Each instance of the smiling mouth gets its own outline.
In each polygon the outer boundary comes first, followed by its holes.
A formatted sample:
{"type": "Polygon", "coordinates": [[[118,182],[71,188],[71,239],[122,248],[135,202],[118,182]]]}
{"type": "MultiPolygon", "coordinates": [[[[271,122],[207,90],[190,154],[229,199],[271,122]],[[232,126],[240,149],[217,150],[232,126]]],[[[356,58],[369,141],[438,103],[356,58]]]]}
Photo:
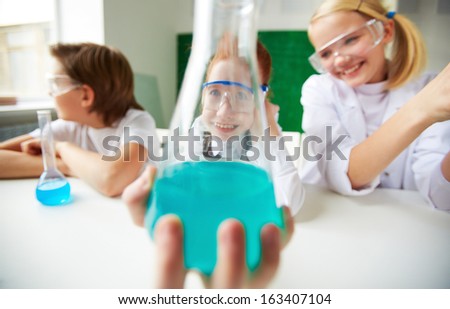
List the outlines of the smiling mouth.
{"type": "Polygon", "coordinates": [[[361,67],[363,63],[358,63],[358,64],[350,68],[343,71],[342,72],[341,74],[343,75],[347,75],[351,74],[356,71],[361,67]]]}
{"type": "Polygon", "coordinates": [[[237,128],[239,126],[237,125],[229,124],[225,124],[216,122],[213,124],[220,129],[229,130],[233,130],[237,128]]]}

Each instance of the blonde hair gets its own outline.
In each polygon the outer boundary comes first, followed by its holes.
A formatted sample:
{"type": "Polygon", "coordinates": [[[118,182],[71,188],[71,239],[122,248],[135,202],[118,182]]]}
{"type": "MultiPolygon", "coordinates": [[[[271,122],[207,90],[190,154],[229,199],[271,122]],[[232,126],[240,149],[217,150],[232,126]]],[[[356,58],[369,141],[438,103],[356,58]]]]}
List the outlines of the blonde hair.
{"type": "MultiPolygon", "coordinates": [[[[399,87],[418,75],[425,68],[427,55],[425,45],[422,37],[419,31],[413,23],[406,17],[396,13],[393,18],[395,27],[395,31],[388,69],[388,79],[387,88],[391,89],[399,87]]],[[[311,19],[311,23],[324,16],[340,11],[355,11],[370,18],[374,18],[383,22],[387,22],[388,18],[386,16],[388,12],[378,0],[325,0],[318,9],[311,19]]]]}

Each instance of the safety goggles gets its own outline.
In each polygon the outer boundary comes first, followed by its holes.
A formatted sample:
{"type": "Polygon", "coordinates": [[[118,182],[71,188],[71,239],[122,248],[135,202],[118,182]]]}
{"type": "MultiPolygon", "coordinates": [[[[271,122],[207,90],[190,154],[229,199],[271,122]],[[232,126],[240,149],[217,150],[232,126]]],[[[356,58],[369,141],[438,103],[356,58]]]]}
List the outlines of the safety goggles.
{"type": "MultiPolygon", "coordinates": [[[[220,80],[203,83],[202,87],[203,91],[203,100],[204,108],[211,110],[219,110],[224,103],[229,103],[233,112],[242,112],[247,113],[253,111],[255,106],[254,101],[254,93],[252,88],[244,84],[237,82],[225,80],[220,80]]],[[[261,85],[260,87],[264,94],[268,91],[269,87],[268,85],[261,85]]]]}
{"type": "Polygon", "coordinates": [[[59,74],[48,74],[47,73],[46,78],[48,84],[48,88],[50,96],[55,97],[65,94],[81,86],[81,83],[73,79],[67,75],[59,74]]]}
{"type": "Polygon", "coordinates": [[[315,70],[320,73],[324,73],[330,71],[334,65],[334,61],[337,56],[363,56],[380,43],[384,37],[384,26],[382,22],[373,18],[357,29],[338,36],[327,43],[309,57],[309,61],[315,70]]]}

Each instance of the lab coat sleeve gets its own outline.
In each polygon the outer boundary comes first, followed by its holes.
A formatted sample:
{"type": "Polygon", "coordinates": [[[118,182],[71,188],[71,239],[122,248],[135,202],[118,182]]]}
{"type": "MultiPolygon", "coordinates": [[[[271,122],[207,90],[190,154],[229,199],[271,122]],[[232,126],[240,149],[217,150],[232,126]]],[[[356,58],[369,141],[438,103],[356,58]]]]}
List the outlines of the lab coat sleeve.
{"type": "Polygon", "coordinates": [[[441,163],[444,157],[450,150],[450,121],[440,123],[436,123],[422,133],[414,149],[412,168],[416,184],[419,191],[432,206],[438,209],[450,211],[450,183],[443,177],[441,169],[441,163]]]}
{"type": "MultiPolygon", "coordinates": [[[[269,160],[271,164],[276,201],[278,207],[286,206],[290,208],[291,214],[294,215],[300,210],[304,202],[305,197],[305,193],[298,170],[293,163],[287,151],[282,147],[272,147],[274,156],[274,160],[269,160]]],[[[279,145],[284,142],[277,137],[276,144],[279,145]]]]}
{"type": "Polygon", "coordinates": [[[302,125],[305,135],[302,145],[303,151],[303,162],[301,176],[303,182],[327,187],[332,190],[344,195],[364,195],[373,191],[380,184],[380,178],[376,177],[372,182],[363,188],[356,190],[352,188],[351,183],[347,175],[349,163],[349,159],[351,151],[358,143],[352,136],[350,136],[342,122],[340,115],[343,111],[339,105],[340,95],[336,87],[328,76],[321,75],[313,75],[303,84],[301,102],[304,108],[302,125]]]}

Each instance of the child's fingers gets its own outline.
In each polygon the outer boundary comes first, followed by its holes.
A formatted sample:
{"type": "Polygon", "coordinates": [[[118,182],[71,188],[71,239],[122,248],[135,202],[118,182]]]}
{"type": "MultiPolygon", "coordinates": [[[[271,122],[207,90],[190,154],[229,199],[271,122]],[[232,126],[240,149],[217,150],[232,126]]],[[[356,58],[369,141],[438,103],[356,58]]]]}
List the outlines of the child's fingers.
{"type": "Polygon", "coordinates": [[[145,168],[143,173],[132,183],[126,187],[122,195],[122,199],[125,203],[129,210],[133,220],[138,226],[143,226],[144,222],[145,213],[147,208],[147,203],[150,191],[153,185],[156,173],[156,168],[150,165],[145,168]]]}
{"type": "Polygon", "coordinates": [[[245,232],[242,224],[238,220],[230,219],[224,222],[220,225],[217,237],[218,237],[218,254],[217,263],[212,277],[204,280],[206,286],[213,288],[242,288],[246,283],[247,270],[245,254],[245,232]]]}
{"type": "Polygon", "coordinates": [[[23,152],[32,155],[37,155],[41,154],[42,150],[41,149],[41,144],[39,139],[33,139],[21,143],[20,145],[22,153],[23,152]]]}
{"type": "Polygon", "coordinates": [[[265,288],[273,278],[277,271],[280,261],[280,253],[282,248],[281,235],[280,231],[278,227],[272,224],[268,224],[263,227],[261,234],[261,260],[260,264],[249,282],[249,287],[254,288],[265,288]]]}
{"type": "Polygon", "coordinates": [[[167,215],[160,218],[157,223],[155,229],[155,239],[157,254],[156,277],[156,288],[183,288],[186,274],[186,271],[184,267],[183,242],[183,229],[181,221],[177,216],[171,215],[167,215]]]}

